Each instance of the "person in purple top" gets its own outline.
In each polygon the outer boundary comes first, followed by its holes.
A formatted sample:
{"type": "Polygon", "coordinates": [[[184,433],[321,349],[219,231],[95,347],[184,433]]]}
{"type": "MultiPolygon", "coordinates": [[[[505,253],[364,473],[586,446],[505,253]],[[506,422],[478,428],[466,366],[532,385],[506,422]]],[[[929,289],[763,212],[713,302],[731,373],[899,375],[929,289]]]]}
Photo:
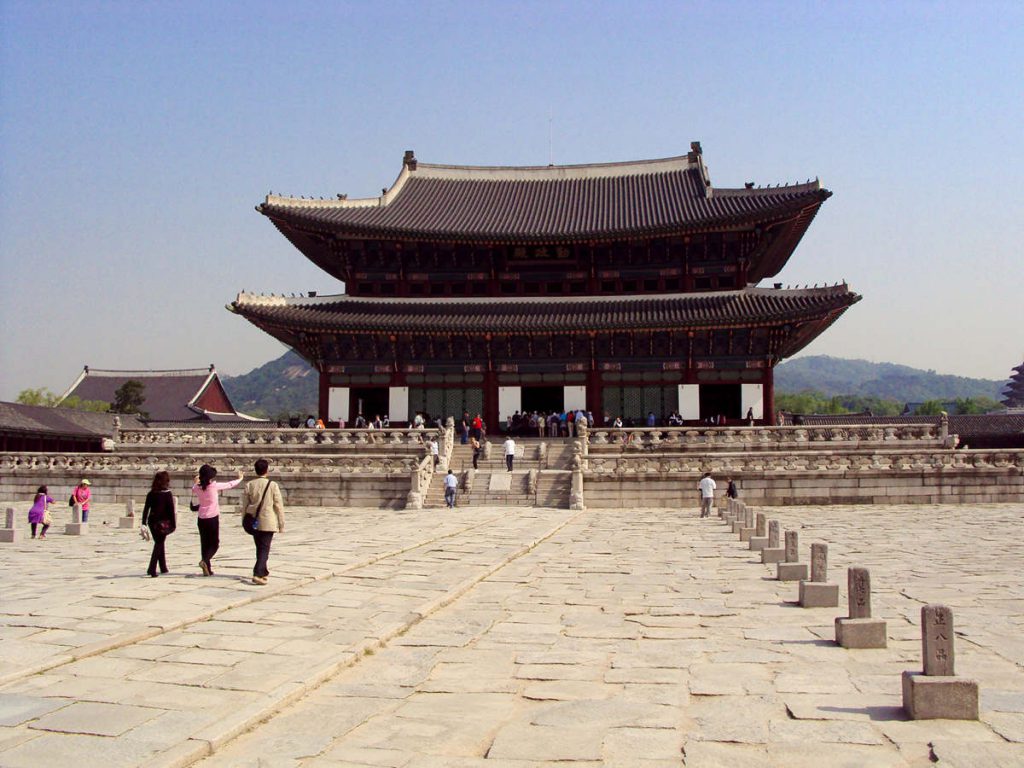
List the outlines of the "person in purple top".
{"type": "Polygon", "coordinates": [[[205,463],[200,468],[192,489],[194,500],[192,504],[197,506],[197,524],[200,536],[201,558],[199,564],[204,576],[213,575],[211,560],[219,548],[219,506],[218,495],[220,491],[232,489],[240,484],[244,474],[239,470],[236,480],[228,482],[214,482],[218,470],[205,463]]]}
{"type": "Polygon", "coordinates": [[[48,496],[48,487],[44,485],[38,488],[34,499],[33,506],[29,509],[28,518],[31,528],[31,538],[36,538],[38,524],[43,524],[39,538],[46,538],[46,532],[50,526],[48,519],[47,506],[55,502],[52,498],[48,496]]]}

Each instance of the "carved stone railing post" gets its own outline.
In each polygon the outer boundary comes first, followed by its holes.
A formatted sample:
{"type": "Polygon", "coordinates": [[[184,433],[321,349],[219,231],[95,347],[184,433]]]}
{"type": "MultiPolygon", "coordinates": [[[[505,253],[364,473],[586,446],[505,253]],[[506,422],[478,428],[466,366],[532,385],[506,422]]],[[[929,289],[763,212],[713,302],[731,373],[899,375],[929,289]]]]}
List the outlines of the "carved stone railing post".
{"type": "Polygon", "coordinates": [[[585,458],[589,454],[590,430],[587,420],[584,418],[577,423],[577,430],[578,442],[582,444],[582,454],[585,458]]]}
{"type": "Polygon", "coordinates": [[[570,508],[574,510],[581,510],[585,509],[585,505],[583,487],[583,472],[575,468],[572,473],[570,497],[570,508]]]}
{"type": "Polygon", "coordinates": [[[446,420],[443,428],[441,452],[441,468],[445,470],[449,468],[454,446],[454,418],[449,416],[446,420]]]}

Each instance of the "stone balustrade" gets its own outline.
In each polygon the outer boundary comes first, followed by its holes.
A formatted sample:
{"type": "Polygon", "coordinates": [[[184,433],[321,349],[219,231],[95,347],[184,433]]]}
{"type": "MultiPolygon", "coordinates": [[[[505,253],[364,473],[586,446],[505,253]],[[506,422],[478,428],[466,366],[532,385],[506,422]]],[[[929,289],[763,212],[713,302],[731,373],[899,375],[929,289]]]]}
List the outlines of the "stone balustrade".
{"type": "Polygon", "coordinates": [[[587,430],[590,448],[597,451],[618,450],[773,450],[836,444],[845,448],[872,445],[891,447],[898,445],[939,447],[943,445],[946,438],[940,426],[929,424],[905,425],[862,425],[763,427],[592,428],[587,430]]]}
{"type": "Polygon", "coordinates": [[[179,449],[183,447],[202,446],[208,448],[236,448],[246,446],[267,447],[271,448],[291,446],[321,449],[325,446],[364,448],[368,446],[378,446],[389,449],[402,448],[419,449],[426,438],[433,430],[421,429],[331,429],[281,428],[268,426],[236,427],[198,427],[152,428],[120,431],[117,450],[130,446],[147,446],[179,449]]]}
{"type": "Polygon", "coordinates": [[[979,468],[1008,469],[1024,473],[1024,451],[1002,450],[935,450],[906,450],[850,452],[816,451],[811,450],[770,453],[716,453],[712,455],[629,453],[607,456],[590,454],[585,461],[586,474],[673,474],[712,471],[722,475],[758,472],[809,472],[816,473],[862,471],[917,472],[930,472],[954,469],[979,468]]]}
{"type": "MultiPolygon", "coordinates": [[[[83,453],[52,454],[46,453],[0,453],[0,472],[5,474],[22,472],[64,474],[83,476],[104,472],[153,472],[165,469],[173,474],[195,473],[201,464],[208,463],[217,466],[223,478],[240,469],[248,474],[252,472],[251,462],[235,455],[207,453],[169,454],[152,454],[121,451],[115,454],[83,453]]],[[[418,456],[347,456],[310,454],[300,455],[293,454],[278,456],[268,453],[275,474],[316,474],[339,473],[366,474],[406,474],[412,471],[421,460],[418,456]]]]}

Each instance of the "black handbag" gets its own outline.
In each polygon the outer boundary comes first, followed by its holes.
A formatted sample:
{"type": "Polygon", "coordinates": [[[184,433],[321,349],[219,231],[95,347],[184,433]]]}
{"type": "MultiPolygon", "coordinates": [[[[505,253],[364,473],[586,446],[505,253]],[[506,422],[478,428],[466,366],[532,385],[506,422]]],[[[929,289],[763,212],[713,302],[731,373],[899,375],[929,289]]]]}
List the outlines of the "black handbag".
{"type": "Polygon", "coordinates": [[[200,508],[200,505],[194,493],[193,493],[189,503],[189,509],[194,512],[198,512],[200,508]]]}
{"type": "Polygon", "coordinates": [[[245,532],[254,536],[258,531],[258,516],[261,512],[264,501],[272,481],[268,481],[262,496],[255,515],[251,515],[247,513],[243,513],[242,520],[242,526],[245,532]]]}

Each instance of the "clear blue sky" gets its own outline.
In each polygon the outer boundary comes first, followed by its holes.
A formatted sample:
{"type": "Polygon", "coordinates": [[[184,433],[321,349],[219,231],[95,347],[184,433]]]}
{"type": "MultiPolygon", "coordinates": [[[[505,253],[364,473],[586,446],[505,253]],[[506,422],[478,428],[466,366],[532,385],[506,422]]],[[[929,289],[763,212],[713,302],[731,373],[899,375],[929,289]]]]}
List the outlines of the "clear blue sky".
{"type": "Polygon", "coordinates": [[[1019,2],[909,3],[695,2],[636,3],[478,2],[24,2],[0,0],[0,275],[3,281],[0,399],[12,399],[26,386],[64,391],[84,365],[117,369],[199,367],[214,362],[222,373],[241,374],[284,352],[280,344],[223,308],[240,291],[338,293],[341,285],[314,267],[253,209],[268,191],[311,196],[371,196],[395,180],[405,148],[425,162],[489,165],[547,164],[551,116],[553,160],[559,165],[676,156],[700,139],[716,186],[782,183],[817,177],[833,192],[780,278],[791,285],[846,281],[865,298],[804,352],[896,362],[960,375],[1002,379],[1024,359],[1024,204],[1024,4],[1019,2]]]}

